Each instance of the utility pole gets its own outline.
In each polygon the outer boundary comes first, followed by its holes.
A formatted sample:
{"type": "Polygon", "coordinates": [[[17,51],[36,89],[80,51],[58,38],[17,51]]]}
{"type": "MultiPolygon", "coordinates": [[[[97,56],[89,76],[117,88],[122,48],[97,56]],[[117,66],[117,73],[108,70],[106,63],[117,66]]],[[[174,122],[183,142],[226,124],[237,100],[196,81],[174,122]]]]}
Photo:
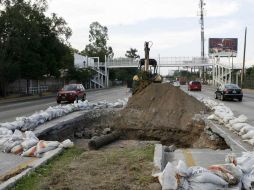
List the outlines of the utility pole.
{"type": "Polygon", "coordinates": [[[246,49],[246,44],[247,32],[247,28],[246,26],[245,31],[244,46],[244,51],[243,60],[243,64],[241,78],[241,88],[245,87],[244,86],[244,78],[245,64],[246,49]]]}
{"type": "MultiPolygon", "coordinates": [[[[201,53],[202,63],[204,63],[204,58],[205,56],[204,53],[205,55],[204,50],[205,52],[204,47],[204,39],[205,41],[204,36],[204,8],[205,4],[203,0],[200,0],[200,17],[201,33],[201,53]]],[[[202,73],[203,83],[204,81],[204,77],[205,79],[204,74],[205,68],[203,65],[202,69],[202,73]]]]}

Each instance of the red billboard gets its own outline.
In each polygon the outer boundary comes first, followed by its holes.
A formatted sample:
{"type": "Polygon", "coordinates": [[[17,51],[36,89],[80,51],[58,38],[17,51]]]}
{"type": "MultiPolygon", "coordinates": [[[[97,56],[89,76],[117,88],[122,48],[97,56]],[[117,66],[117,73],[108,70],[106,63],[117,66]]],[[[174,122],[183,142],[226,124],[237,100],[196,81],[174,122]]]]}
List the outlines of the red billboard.
{"type": "Polygon", "coordinates": [[[236,57],[237,55],[238,43],[238,39],[236,38],[209,38],[209,56],[213,56],[228,57],[236,57]]]}

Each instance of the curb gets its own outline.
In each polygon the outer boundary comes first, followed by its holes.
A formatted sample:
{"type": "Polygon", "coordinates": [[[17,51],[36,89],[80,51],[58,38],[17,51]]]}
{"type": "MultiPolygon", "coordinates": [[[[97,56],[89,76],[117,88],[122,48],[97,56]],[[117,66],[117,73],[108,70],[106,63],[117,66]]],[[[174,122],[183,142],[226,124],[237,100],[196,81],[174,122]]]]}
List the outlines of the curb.
{"type": "Polygon", "coordinates": [[[0,184],[0,190],[4,190],[8,188],[8,189],[15,186],[16,183],[24,177],[39,167],[51,160],[58,155],[63,152],[63,148],[58,148],[56,149],[51,151],[47,153],[41,158],[37,160],[32,163],[27,165],[28,168],[17,175],[0,184]]]}

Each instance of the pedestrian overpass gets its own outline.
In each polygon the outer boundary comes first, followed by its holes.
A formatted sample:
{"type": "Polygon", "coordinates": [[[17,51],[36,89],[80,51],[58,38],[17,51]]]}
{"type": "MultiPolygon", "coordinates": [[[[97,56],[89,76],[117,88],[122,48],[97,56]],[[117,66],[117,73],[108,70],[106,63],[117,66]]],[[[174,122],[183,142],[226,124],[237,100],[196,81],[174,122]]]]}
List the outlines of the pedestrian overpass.
{"type": "MultiPolygon", "coordinates": [[[[227,58],[222,61],[222,59],[218,58],[212,58],[204,57],[206,58],[198,57],[158,57],[156,60],[159,68],[168,68],[172,67],[192,69],[198,69],[202,72],[203,67],[212,69],[212,83],[215,87],[222,84],[234,82],[238,84],[239,82],[240,70],[242,69],[238,66],[241,64],[237,63],[231,64],[230,59],[227,58]],[[235,79],[233,77],[234,75],[235,79]]],[[[125,68],[138,67],[139,63],[139,60],[135,59],[125,58],[119,58],[117,59],[106,59],[106,62],[101,65],[105,67],[105,71],[109,72],[109,69],[116,68],[125,68]]]]}
{"type": "MultiPolygon", "coordinates": [[[[154,59],[157,61],[158,68],[168,68],[172,67],[192,69],[198,69],[202,72],[203,68],[210,68],[212,71],[212,83],[215,87],[221,84],[230,83],[233,81],[238,84],[238,80],[240,73],[241,68],[237,65],[240,65],[236,63],[232,66],[229,59],[223,60],[219,58],[212,58],[204,57],[206,58],[198,57],[159,57],[154,59]],[[234,80],[233,76],[236,77],[234,80]]],[[[109,75],[110,69],[119,68],[139,68],[139,59],[123,58],[113,58],[115,59],[105,57],[105,63],[100,63],[98,58],[94,58],[94,62],[89,64],[89,67],[94,69],[97,73],[91,81],[96,88],[103,88],[109,86],[109,75]]]]}

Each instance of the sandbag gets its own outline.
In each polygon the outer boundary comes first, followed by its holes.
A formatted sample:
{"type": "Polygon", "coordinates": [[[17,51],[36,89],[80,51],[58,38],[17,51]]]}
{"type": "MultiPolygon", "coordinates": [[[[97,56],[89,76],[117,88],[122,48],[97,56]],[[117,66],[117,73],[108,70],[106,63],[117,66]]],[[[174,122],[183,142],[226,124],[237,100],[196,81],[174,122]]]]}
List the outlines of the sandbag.
{"type": "Polygon", "coordinates": [[[220,119],[214,114],[211,115],[206,118],[209,120],[213,120],[218,121],[220,119]]]}
{"type": "Polygon", "coordinates": [[[223,179],[230,185],[237,185],[240,181],[242,176],[242,172],[240,168],[238,168],[233,164],[224,164],[222,165],[217,165],[209,166],[208,169],[223,179]]]}
{"type": "Polygon", "coordinates": [[[58,147],[60,143],[57,141],[39,141],[36,147],[36,157],[41,157],[41,154],[48,152],[48,151],[56,149],[58,147]]]}
{"type": "Polygon", "coordinates": [[[188,170],[189,179],[187,179],[191,182],[202,183],[211,183],[222,187],[226,187],[228,184],[225,180],[216,175],[210,171],[202,167],[198,166],[192,166],[194,167],[190,167],[188,170]]]}
{"type": "Polygon", "coordinates": [[[13,134],[11,130],[1,127],[0,128],[0,136],[9,136],[13,134]]]}
{"type": "Polygon", "coordinates": [[[177,165],[176,168],[176,173],[181,176],[186,177],[188,174],[188,168],[185,162],[181,160],[179,160],[177,165]]]}
{"type": "Polygon", "coordinates": [[[245,126],[248,124],[246,123],[233,123],[235,124],[231,124],[233,125],[231,126],[234,130],[239,131],[245,126]]]}
{"type": "Polygon", "coordinates": [[[236,156],[234,153],[229,153],[231,154],[226,155],[225,160],[226,163],[230,164],[234,164],[236,166],[237,165],[237,161],[236,156]]]}
{"type": "Polygon", "coordinates": [[[247,121],[249,119],[244,115],[240,115],[239,117],[231,120],[229,122],[231,125],[235,123],[243,123],[247,121]]]}
{"type": "Polygon", "coordinates": [[[21,154],[23,151],[23,149],[22,145],[16,145],[18,146],[14,146],[11,150],[11,153],[17,154],[21,154]]]}
{"type": "Polygon", "coordinates": [[[13,141],[9,139],[3,144],[3,146],[2,151],[8,153],[10,152],[12,148],[16,146],[21,144],[22,141],[13,141]]]}
{"type": "Polygon", "coordinates": [[[26,131],[25,134],[25,138],[28,139],[35,139],[39,141],[39,140],[36,136],[32,131],[26,131]]]}
{"type": "Polygon", "coordinates": [[[254,127],[248,124],[247,124],[242,128],[241,129],[239,133],[239,135],[243,135],[247,133],[249,131],[254,129],[254,127]]]}
{"type": "Polygon", "coordinates": [[[38,145],[36,144],[40,141],[38,140],[33,138],[31,139],[27,139],[21,143],[22,146],[24,150],[27,150],[32,147],[36,145],[38,145]]]}
{"type": "Polygon", "coordinates": [[[254,158],[254,153],[252,152],[243,152],[241,157],[237,157],[236,160],[237,158],[237,163],[240,165],[244,164],[248,159],[253,158],[254,158]]]}
{"type": "Polygon", "coordinates": [[[59,147],[62,148],[70,148],[74,146],[74,143],[69,139],[66,140],[61,143],[60,143],[59,147]]]}
{"type": "Polygon", "coordinates": [[[254,157],[250,157],[249,159],[247,158],[243,163],[239,163],[239,165],[241,169],[243,172],[243,173],[247,174],[250,173],[254,164],[254,157]]]}
{"type": "Polygon", "coordinates": [[[225,190],[225,188],[215,184],[211,183],[201,183],[193,182],[194,181],[190,182],[189,187],[189,189],[187,190],[225,190]]]}
{"type": "Polygon", "coordinates": [[[175,169],[173,165],[169,162],[168,162],[160,177],[160,180],[159,180],[161,184],[162,188],[162,190],[176,190],[177,188],[177,182],[175,169]]]}
{"type": "Polygon", "coordinates": [[[246,134],[242,135],[242,139],[250,139],[254,138],[254,127],[253,129],[247,132],[246,134]]]}
{"type": "Polygon", "coordinates": [[[13,134],[10,139],[12,141],[22,141],[24,138],[22,132],[18,130],[15,130],[13,134]]]}
{"type": "Polygon", "coordinates": [[[36,154],[36,146],[32,147],[26,151],[24,151],[21,155],[21,156],[28,157],[34,157],[36,154]]]}
{"type": "Polygon", "coordinates": [[[225,123],[229,123],[229,121],[235,119],[235,117],[231,115],[229,116],[227,116],[223,118],[223,122],[225,123]]]}
{"type": "Polygon", "coordinates": [[[248,142],[249,144],[254,145],[254,138],[246,140],[242,140],[245,142],[248,142]]]}
{"type": "Polygon", "coordinates": [[[250,173],[246,174],[243,175],[242,182],[243,186],[245,190],[250,190],[254,189],[254,171],[253,169],[250,173]]]}
{"type": "Polygon", "coordinates": [[[8,141],[10,137],[2,137],[4,138],[0,138],[0,151],[4,151],[4,144],[8,141]]]}

